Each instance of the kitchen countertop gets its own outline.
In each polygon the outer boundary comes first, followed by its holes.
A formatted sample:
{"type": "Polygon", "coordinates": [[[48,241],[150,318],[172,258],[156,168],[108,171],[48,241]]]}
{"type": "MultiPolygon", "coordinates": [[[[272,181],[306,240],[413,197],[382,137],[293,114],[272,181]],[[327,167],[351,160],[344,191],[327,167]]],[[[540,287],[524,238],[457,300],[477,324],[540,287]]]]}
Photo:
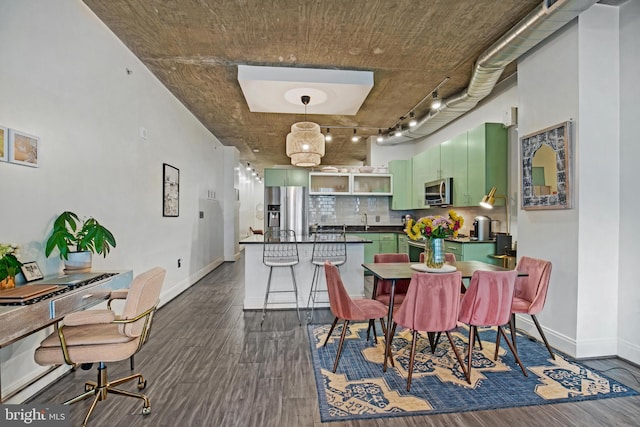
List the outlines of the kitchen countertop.
{"type": "MultiPolygon", "coordinates": [[[[264,244],[264,235],[252,235],[248,237],[239,241],[240,244],[264,244]]],[[[296,237],[296,242],[302,244],[312,244],[316,241],[314,235],[300,235],[296,237]]],[[[358,237],[346,235],[346,244],[368,243],[372,243],[372,240],[363,239],[358,237]]]]}
{"type": "MultiPolygon", "coordinates": [[[[495,243],[495,239],[487,240],[472,240],[472,239],[468,237],[463,237],[465,238],[446,238],[445,240],[450,242],[454,242],[467,244],[482,243],[495,243]]],[[[424,247],[424,242],[426,241],[418,241],[408,240],[408,244],[415,246],[424,247]]]]}

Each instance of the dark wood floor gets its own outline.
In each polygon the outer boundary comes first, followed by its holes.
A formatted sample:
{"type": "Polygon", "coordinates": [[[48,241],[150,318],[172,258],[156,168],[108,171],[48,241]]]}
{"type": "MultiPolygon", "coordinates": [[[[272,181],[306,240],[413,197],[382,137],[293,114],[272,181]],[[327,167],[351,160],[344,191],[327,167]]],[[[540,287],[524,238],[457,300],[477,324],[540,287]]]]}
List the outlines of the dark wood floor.
{"type": "MultiPolygon", "coordinates": [[[[148,380],[146,392],[151,401],[152,413],[147,416],[140,415],[142,404],[137,400],[111,395],[107,401],[99,403],[89,423],[93,426],[165,426],[169,427],[206,426],[312,426],[321,424],[306,327],[299,326],[294,311],[269,312],[261,330],[259,312],[242,312],[244,290],[244,263],[242,259],[235,263],[225,263],[157,312],[150,340],[136,357],[136,367],[148,380]]],[[[640,425],[640,396],[573,403],[427,416],[331,423],[334,427],[349,426],[636,426],[640,425]]],[[[36,402],[59,403],[81,392],[83,381],[95,379],[95,370],[85,371],[77,369],[32,399],[36,402]]],[[[640,369],[618,359],[589,360],[588,365],[601,370],[611,369],[607,375],[638,390],[640,386],[629,371],[640,379],[640,369]]],[[[71,406],[73,426],[80,425],[90,402],[86,401],[71,406]]],[[[109,364],[109,376],[114,379],[129,374],[128,361],[109,364]]],[[[319,317],[330,322],[332,318],[328,310],[323,310],[319,317]]],[[[135,385],[129,385],[130,390],[135,391],[135,385]]]]}

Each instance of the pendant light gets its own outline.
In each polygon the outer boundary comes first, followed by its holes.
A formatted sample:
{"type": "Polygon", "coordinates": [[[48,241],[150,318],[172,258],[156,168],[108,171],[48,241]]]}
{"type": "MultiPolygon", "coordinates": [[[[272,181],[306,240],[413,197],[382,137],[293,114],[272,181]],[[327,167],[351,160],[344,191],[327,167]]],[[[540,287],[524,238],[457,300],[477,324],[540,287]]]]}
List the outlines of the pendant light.
{"type": "Polygon", "coordinates": [[[307,121],[307,106],[310,101],[310,96],[302,95],[301,100],[305,107],[305,121],[294,123],[291,127],[291,131],[286,138],[286,153],[291,159],[291,164],[295,166],[304,167],[314,167],[319,165],[321,160],[325,153],[325,136],[321,133],[319,124],[307,121]]]}

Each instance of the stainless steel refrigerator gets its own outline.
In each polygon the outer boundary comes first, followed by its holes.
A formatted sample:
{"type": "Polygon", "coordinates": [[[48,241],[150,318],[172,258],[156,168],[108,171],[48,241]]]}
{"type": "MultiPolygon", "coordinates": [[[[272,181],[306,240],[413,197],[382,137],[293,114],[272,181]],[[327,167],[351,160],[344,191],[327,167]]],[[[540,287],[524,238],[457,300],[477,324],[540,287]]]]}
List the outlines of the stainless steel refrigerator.
{"type": "Polygon", "coordinates": [[[297,236],[308,235],[308,187],[265,187],[265,200],[264,204],[267,210],[265,218],[265,230],[271,230],[275,231],[282,230],[294,230],[297,236]]]}

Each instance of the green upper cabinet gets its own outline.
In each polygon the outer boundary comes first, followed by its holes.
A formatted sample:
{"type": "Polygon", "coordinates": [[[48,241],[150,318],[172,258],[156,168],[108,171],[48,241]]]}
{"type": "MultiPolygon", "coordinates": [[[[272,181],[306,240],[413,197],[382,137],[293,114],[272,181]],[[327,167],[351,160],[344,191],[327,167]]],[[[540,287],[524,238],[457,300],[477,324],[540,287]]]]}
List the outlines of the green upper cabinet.
{"type": "MultiPolygon", "coordinates": [[[[508,141],[507,131],[502,124],[494,123],[486,123],[467,132],[467,189],[466,194],[469,206],[477,206],[483,197],[494,185],[497,189],[496,194],[506,195],[508,188],[508,155],[507,151],[508,141]]],[[[504,204],[502,199],[496,199],[496,205],[504,204]]]]}
{"type": "Polygon", "coordinates": [[[391,210],[407,210],[412,208],[412,160],[394,160],[388,162],[389,171],[393,177],[393,196],[391,202],[391,210]]]}
{"type": "Polygon", "coordinates": [[[264,169],[264,177],[265,187],[292,186],[301,186],[305,187],[308,186],[308,171],[305,169],[275,169],[264,169]]]}
{"type": "Polygon", "coordinates": [[[453,177],[454,152],[453,151],[454,144],[453,140],[449,140],[440,144],[440,178],[446,178],[453,177]]]}
{"type": "Polygon", "coordinates": [[[439,179],[441,174],[441,147],[440,145],[430,148],[418,154],[412,158],[412,187],[413,191],[412,200],[412,209],[420,209],[429,208],[425,204],[424,196],[425,188],[425,183],[439,179]]]}
{"type": "Polygon", "coordinates": [[[453,162],[452,161],[453,193],[453,206],[470,206],[470,201],[467,188],[468,186],[467,133],[467,131],[450,140],[452,148],[453,162]]]}
{"type": "Polygon", "coordinates": [[[424,196],[424,183],[437,180],[441,177],[441,145],[437,145],[437,146],[429,148],[426,152],[427,152],[427,161],[426,174],[425,176],[426,180],[423,184],[422,192],[422,196],[424,196]]]}
{"type": "Polygon", "coordinates": [[[426,150],[416,155],[411,159],[412,165],[412,183],[411,208],[416,209],[425,208],[424,201],[424,184],[429,181],[427,169],[429,164],[428,154],[428,150],[426,150]]]}

